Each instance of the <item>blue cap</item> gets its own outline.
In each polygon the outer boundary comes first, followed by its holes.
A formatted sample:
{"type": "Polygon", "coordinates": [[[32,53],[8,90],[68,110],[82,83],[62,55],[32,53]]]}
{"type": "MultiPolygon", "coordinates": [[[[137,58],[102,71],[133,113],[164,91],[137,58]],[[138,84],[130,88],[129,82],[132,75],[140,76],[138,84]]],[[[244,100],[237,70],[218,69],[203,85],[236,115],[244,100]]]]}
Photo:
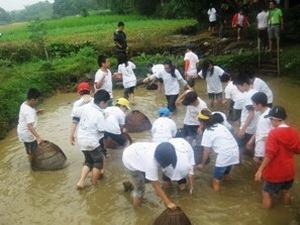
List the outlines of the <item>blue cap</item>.
{"type": "Polygon", "coordinates": [[[170,112],[171,113],[169,109],[166,107],[161,107],[159,110],[159,116],[166,116],[166,117],[170,116],[170,112]]]}

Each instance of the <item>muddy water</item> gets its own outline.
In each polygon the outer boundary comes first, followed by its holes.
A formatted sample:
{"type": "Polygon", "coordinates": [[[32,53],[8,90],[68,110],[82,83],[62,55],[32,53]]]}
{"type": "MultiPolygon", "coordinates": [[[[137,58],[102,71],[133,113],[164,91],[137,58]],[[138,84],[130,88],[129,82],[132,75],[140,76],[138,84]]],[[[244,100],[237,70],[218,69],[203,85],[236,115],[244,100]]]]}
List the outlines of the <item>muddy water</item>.
{"type": "MultiPolygon", "coordinates": [[[[0,225],[15,224],[36,224],[51,225],[56,224],[61,225],[72,224],[111,225],[149,225],[164,208],[162,204],[152,191],[151,187],[147,187],[146,197],[147,201],[142,208],[134,210],[129,203],[128,196],[122,192],[122,181],[128,179],[121,162],[121,151],[110,151],[106,166],[106,176],[97,188],[89,186],[86,190],[79,192],[74,188],[79,175],[83,160],[83,156],[76,146],[70,146],[68,142],[68,135],[70,120],[71,103],[77,98],[76,94],[57,94],[44,102],[43,107],[48,111],[39,117],[39,131],[44,138],[52,141],[61,146],[68,158],[68,167],[60,171],[48,172],[35,172],[31,171],[23,146],[17,141],[16,130],[12,130],[5,140],[0,141],[0,225]]],[[[186,193],[178,193],[176,188],[169,191],[171,198],[184,209],[195,225],[223,225],[227,224],[242,225],[295,225],[300,224],[300,173],[299,173],[292,192],[294,199],[292,206],[277,205],[274,209],[269,211],[261,209],[260,200],[260,184],[253,182],[253,165],[250,159],[246,159],[244,165],[235,168],[233,172],[233,180],[222,187],[221,193],[214,193],[209,185],[211,180],[213,165],[210,165],[196,177],[195,191],[192,196],[186,193]]],[[[299,87],[290,83],[285,80],[271,79],[270,82],[275,94],[276,103],[284,104],[288,111],[290,121],[300,129],[300,100],[299,87]]],[[[157,107],[165,103],[164,96],[139,88],[136,93],[136,100],[137,104],[134,108],[142,110],[153,120],[156,116],[157,107]]],[[[147,133],[132,135],[135,141],[148,140],[151,136],[147,133]]],[[[206,96],[203,82],[198,81],[197,90],[201,96],[206,96]]],[[[180,108],[176,121],[180,124],[183,118],[184,109],[180,108]]],[[[121,91],[115,91],[115,97],[121,96],[121,91]]],[[[300,158],[297,158],[298,164],[300,164],[300,158]]]]}

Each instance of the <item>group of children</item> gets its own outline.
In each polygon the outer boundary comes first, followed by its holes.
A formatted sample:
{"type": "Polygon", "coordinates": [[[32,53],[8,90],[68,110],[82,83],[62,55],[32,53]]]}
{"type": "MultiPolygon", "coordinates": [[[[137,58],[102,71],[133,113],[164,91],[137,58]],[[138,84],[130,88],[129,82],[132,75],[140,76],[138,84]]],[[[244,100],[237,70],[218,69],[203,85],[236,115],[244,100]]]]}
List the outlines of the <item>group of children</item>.
{"type": "MultiPolygon", "coordinates": [[[[192,195],[194,188],[193,176],[195,168],[202,170],[209,160],[210,151],[214,151],[217,155],[213,176],[212,186],[215,191],[219,191],[221,181],[228,179],[233,166],[241,162],[241,151],[253,151],[254,159],[260,165],[254,178],[258,181],[263,179],[263,205],[267,208],[271,207],[273,195],[282,192],[286,203],[290,200],[289,190],[292,186],[295,173],[294,153],[300,153],[300,143],[299,136],[296,130],[285,123],[286,115],[284,108],[278,106],[271,108],[273,101],[272,91],[264,81],[256,77],[254,72],[245,70],[239,72],[238,76],[231,76],[210,60],[205,60],[202,65],[202,70],[197,74],[197,60],[189,47],[185,57],[185,80],[169,59],[162,65],[151,65],[152,74],[143,81],[147,82],[162,79],[165,94],[167,101],[167,107],[159,108],[159,118],[154,121],[151,132],[152,140],[148,142],[139,142],[128,145],[128,141],[123,138],[126,112],[131,109],[129,100],[133,101],[134,86],[136,86],[135,65],[126,58],[120,61],[117,73],[112,74],[109,69],[109,59],[101,54],[98,58],[99,69],[95,76],[94,87],[95,93],[92,98],[90,85],[86,82],[79,83],[77,90],[81,98],[74,103],[72,113],[72,125],[70,135],[70,141],[73,145],[76,140],[84,156],[85,160],[77,186],[84,189],[86,176],[91,172],[92,184],[96,185],[99,179],[104,173],[103,167],[106,151],[103,143],[105,138],[110,138],[125,148],[123,152],[122,162],[132,179],[134,187],[133,194],[133,203],[136,207],[141,204],[145,188],[145,182],[150,182],[157,194],[169,208],[177,208],[161,186],[159,175],[161,171],[165,189],[175,180],[180,190],[188,189],[192,195]],[[117,98],[115,106],[111,106],[113,98],[112,81],[113,76],[122,76],[124,88],[124,98],[117,98]],[[206,80],[209,105],[193,90],[194,81],[198,76],[206,80]],[[172,119],[176,114],[176,107],[182,104],[186,108],[182,137],[178,137],[178,132],[176,124],[172,119]],[[200,153],[193,148],[187,137],[200,139],[203,152],[199,160],[195,160],[200,153]],[[228,104],[227,116],[222,112],[213,112],[207,108],[221,107],[228,104]],[[228,81],[225,91],[225,101],[223,97],[223,81],[228,81]],[[238,123],[238,130],[234,130],[229,122],[233,122],[233,127],[238,123]],[[186,89],[180,96],[180,84],[186,89]]],[[[40,94],[36,89],[29,89],[27,101],[22,104],[19,117],[18,132],[20,139],[25,145],[28,155],[32,154],[42,139],[36,132],[37,112],[35,108],[40,94]]]]}

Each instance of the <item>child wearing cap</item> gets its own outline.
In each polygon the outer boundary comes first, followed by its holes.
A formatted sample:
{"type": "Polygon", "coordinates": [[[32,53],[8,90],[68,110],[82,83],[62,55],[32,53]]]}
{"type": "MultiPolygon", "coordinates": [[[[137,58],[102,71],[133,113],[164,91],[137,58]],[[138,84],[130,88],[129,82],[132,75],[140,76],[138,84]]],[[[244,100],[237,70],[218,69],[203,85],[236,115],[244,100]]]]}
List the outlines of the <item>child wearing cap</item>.
{"type": "Polygon", "coordinates": [[[184,58],[184,74],[185,78],[188,83],[190,87],[193,87],[195,83],[194,79],[197,77],[197,64],[199,61],[198,56],[193,52],[192,45],[188,44],[187,49],[184,58]]]}
{"type": "Polygon", "coordinates": [[[70,141],[71,145],[74,145],[75,143],[75,134],[79,120],[75,115],[77,108],[89,103],[93,102],[93,97],[92,97],[90,92],[91,92],[90,86],[88,82],[81,82],[77,87],[77,92],[80,96],[80,99],[74,102],[71,115],[72,119],[72,123],[70,131],[70,141]]]}
{"type": "Polygon", "coordinates": [[[103,55],[99,55],[98,58],[98,64],[99,68],[95,75],[94,85],[95,91],[96,92],[99,90],[106,90],[110,95],[111,99],[109,102],[110,107],[112,104],[113,95],[112,90],[112,74],[110,70],[109,71],[110,66],[110,62],[107,56],[103,55]]]}
{"type": "Polygon", "coordinates": [[[210,60],[205,60],[202,65],[202,69],[198,74],[201,78],[205,79],[207,83],[207,91],[210,102],[210,106],[212,107],[216,104],[217,104],[221,105],[223,97],[223,89],[221,79],[223,79],[223,77],[229,76],[223,69],[218,66],[214,65],[212,61],[210,60]]]}
{"type": "Polygon", "coordinates": [[[175,123],[172,119],[169,118],[171,114],[170,110],[168,108],[164,107],[163,107],[159,109],[159,115],[160,117],[153,122],[151,131],[152,137],[152,141],[158,143],[164,142],[169,140],[170,138],[175,137],[175,136],[177,132],[177,127],[175,123]]]}
{"type": "Polygon", "coordinates": [[[199,113],[198,117],[201,124],[203,130],[204,130],[201,144],[204,148],[202,163],[198,166],[200,169],[204,167],[209,155],[212,149],[217,155],[212,184],[213,189],[216,191],[220,191],[220,183],[223,178],[228,179],[233,166],[234,165],[239,163],[239,152],[238,145],[235,139],[231,133],[226,127],[221,124],[214,121],[212,113],[209,110],[205,109],[199,113]]]}
{"type": "Polygon", "coordinates": [[[184,137],[197,135],[198,129],[200,124],[198,119],[197,117],[199,112],[203,109],[207,108],[207,104],[201,99],[195,91],[187,90],[181,95],[179,97],[176,101],[177,105],[181,104],[185,106],[186,106],[186,111],[184,119],[183,135],[184,137]]]}
{"type": "Polygon", "coordinates": [[[37,114],[43,111],[41,110],[37,110],[36,108],[41,94],[38,90],[34,88],[30,88],[27,93],[27,99],[20,107],[18,123],[17,128],[17,132],[19,140],[23,143],[24,143],[25,149],[28,155],[30,161],[32,157],[32,155],[37,148],[38,146],[43,140],[36,130],[37,124],[37,114]]]}
{"type": "Polygon", "coordinates": [[[106,117],[106,125],[104,136],[105,139],[109,137],[119,144],[120,146],[124,146],[128,143],[126,138],[122,136],[122,133],[126,132],[125,127],[124,129],[126,115],[125,114],[127,110],[130,110],[129,103],[128,99],[123,98],[119,98],[116,103],[116,106],[107,107],[104,111],[105,111],[106,117]]]}
{"type": "Polygon", "coordinates": [[[260,113],[260,115],[259,115],[255,133],[252,137],[247,144],[247,149],[253,149],[253,146],[255,142],[254,155],[254,161],[259,162],[261,162],[265,155],[265,141],[272,127],[271,122],[268,118],[264,117],[269,114],[270,109],[268,106],[268,99],[266,94],[262,92],[257,92],[251,97],[255,111],[261,112],[260,113]]]}
{"type": "Polygon", "coordinates": [[[253,103],[251,99],[254,94],[258,92],[252,88],[251,82],[249,78],[247,73],[241,73],[234,79],[233,83],[243,94],[243,105],[241,115],[240,123],[240,127],[237,133],[237,136],[239,140],[239,147],[244,148],[245,146],[251,138],[254,133],[255,133],[257,121],[259,114],[259,112],[255,112],[254,110],[253,103]]]}
{"type": "Polygon", "coordinates": [[[113,76],[121,75],[124,89],[124,98],[128,99],[133,105],[134,102],[134,91],[137,81],[134,71],[135,68],[136,70],[136,66],[133,62],[129,61],[128,60],[127,56],[124,54],[122,55],[121,55],[119,59],[118,72],[113,74],[115,75],[113,76]]]}
{"type": "Polygon", "coordinates": [[[84,188],[85,184],[85,180],[87,176],[90,171],[92,172],[92,184],[96,185],[103,172],[104,149],[100,144],[104,135],[105,127],[105,114],[104,110],[107,106],[110,99],[110,94],[104,90],[100,90],[95,93],[93,102],[89,104],[86,104],[80,107],[78,107],[74,114],[75,117],[78,118],[78,122],[77,141],[81,151],[83,152],[85,158],[85,162],[81,172],[80,178],[77,184],[77,188],[80,189],[84,188]]]}
{"type": "Polygon", "coordinates": [[[300,140],[298,131],[285,123],[285,120],[287,116],[284,108],[280,106],[276,106],[271,109],[267,116],[271,121],[273,128],[269,133],[266,141],[265,152],[265,156],[260,166],[255,175],[255,180],[259,181],[263,180],[262,201],[263,208],[271,208],[273,203],[273,196],[281,193],[285,204],[289,204],[291,200],[290,191],[294,181],[296,172],[296,166],[294,158],[294,154],[300,154],[300,140]]]}

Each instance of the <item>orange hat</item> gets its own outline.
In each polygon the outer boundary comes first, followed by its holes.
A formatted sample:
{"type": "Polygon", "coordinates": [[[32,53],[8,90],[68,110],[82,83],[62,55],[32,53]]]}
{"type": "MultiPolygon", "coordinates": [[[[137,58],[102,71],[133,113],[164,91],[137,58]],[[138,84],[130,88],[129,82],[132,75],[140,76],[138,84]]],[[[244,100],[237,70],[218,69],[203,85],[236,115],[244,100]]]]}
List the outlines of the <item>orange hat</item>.
{"type": "Polygon", "coordinates": [[[83,91],[90,91],[90,86],[88,82],[81,82],[77,87],[77,91],[79,94],[83,91]]]}

